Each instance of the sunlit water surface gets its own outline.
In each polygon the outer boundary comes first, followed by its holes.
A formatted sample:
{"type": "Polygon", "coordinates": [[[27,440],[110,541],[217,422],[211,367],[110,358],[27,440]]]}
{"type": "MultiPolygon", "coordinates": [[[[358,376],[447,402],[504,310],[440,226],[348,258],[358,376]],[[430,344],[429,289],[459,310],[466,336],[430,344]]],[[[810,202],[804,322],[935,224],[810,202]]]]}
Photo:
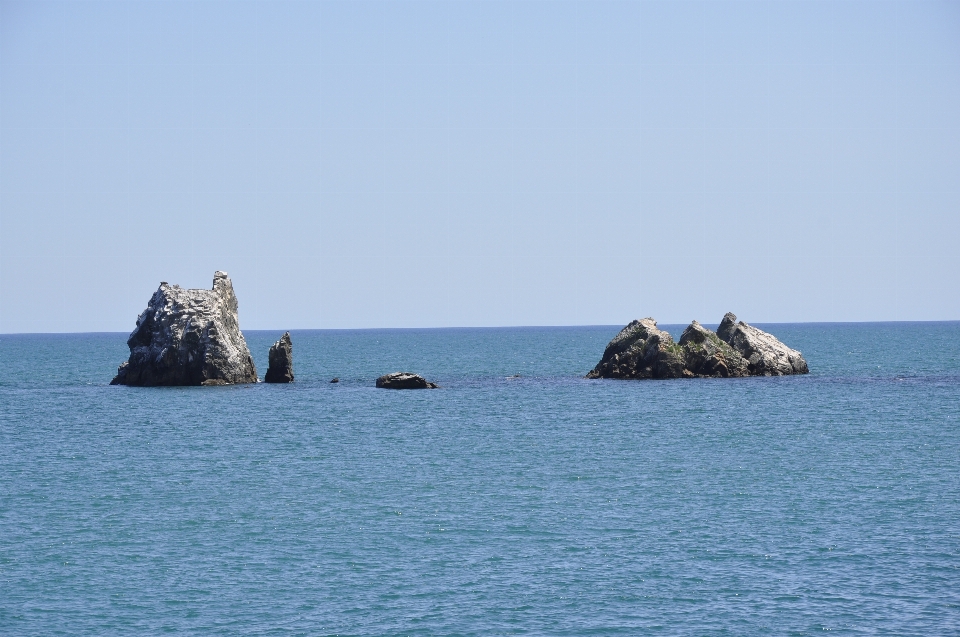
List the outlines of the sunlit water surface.
{"type": "MultiPolygon", "coordinates": [[[[805,377],[659,381],[583,380],[618,327],[347,331],[294,331],[295,384],[215,388],[125,388],[106,385],[127,353],[124,334],[0,336],[0,634],[9,635],[255,634],[456,635],[664,635],[875,634],[930,635],[960,633],[960,322],[907,324],[823,324],[762,326],[805,354],[812,373],[805,377]],[[399,369],[418,372],[443,386],[438,391],[375,390],[376,376],[399,369]]],[[[281,332],[246,333],[262,377],[268,348],[281,332]]]]}

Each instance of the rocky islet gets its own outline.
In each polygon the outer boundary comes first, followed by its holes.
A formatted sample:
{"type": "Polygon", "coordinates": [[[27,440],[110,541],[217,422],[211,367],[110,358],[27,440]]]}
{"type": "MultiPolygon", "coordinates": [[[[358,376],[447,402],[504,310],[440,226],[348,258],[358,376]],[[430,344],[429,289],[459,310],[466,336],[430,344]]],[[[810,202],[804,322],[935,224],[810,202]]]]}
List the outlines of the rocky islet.
{"type": "MultiPolygon", "coordinates": [[[[216,271],[211,289],[186,289],[163,282],[151,298],[127,341],[130,352],[128,360],[121,364],[111,384],[142,386],[207,385],[226,385],[258,382],[256,369],[239,325],[237,299],[228,273],[216,271]]],[[[737,319],[733,313],[727,313],[715,332],[694,321],[686,328],[677,342],[651,318],[636,320],[624,327],[607,345],[601,359],[586,378],[658,379],[710,377],[776,376],[809,373],[808,365],[800,352],[788,347],[772,335],[737,319]]],[[[269,350],[269,367],[264,379],[265,383],[289,383],[294,380],[292,342],[288,331],[269,350]]],[[[437,385],[412,372],[395,372],[378,377],[375,387],[389,389],[436,389],[437,385]]]]}
{"type": "Polygon", "coordinates": [[[231,281],[226,272],[216,271],[211,289],[188,289],[162,282],[137,320],[136,326],[126,342],[131,352],[128,360],[121,364],[111,384],[140,386],[224,385],[257,382],[257,372],[245,340],[239,328],[238,303],[231,281]]]}
{"type": "Polygon", "coordinates": [[[657,322],[651,318],[635,320],[622,329],[607,346],[599,363],[587,374],[587,378],[656,379],[708,377],[774,376],[809,373],[807,363],[800,352],[788,347],[770,334],[740,321],[731,313],[726,313],[716,333],[694,321],[684,330],[679,342],[675,342],[670,334],[657,328],[657,322]]]}

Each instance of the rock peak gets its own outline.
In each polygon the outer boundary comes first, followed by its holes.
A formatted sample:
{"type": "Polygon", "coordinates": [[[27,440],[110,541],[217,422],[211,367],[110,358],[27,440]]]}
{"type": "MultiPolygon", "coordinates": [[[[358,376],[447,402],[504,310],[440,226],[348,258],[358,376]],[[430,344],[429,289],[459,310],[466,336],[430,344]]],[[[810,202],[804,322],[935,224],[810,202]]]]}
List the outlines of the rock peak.
{"type": "Polygon", "coordinates": [[[718,337],[725,342],[729,343],[729,339],[736,324],[737,320],[736,315],[731,312],[727,312],[724,316],[717,330],[718,337]]]}
{"type": "Polygon", "coordinates": [[[292,344],[289,332],[285,332],[281,338],[269,349],[269,367],[264,379],[266,383],[289,383],[294,381],[293,365],[292,344]]]}

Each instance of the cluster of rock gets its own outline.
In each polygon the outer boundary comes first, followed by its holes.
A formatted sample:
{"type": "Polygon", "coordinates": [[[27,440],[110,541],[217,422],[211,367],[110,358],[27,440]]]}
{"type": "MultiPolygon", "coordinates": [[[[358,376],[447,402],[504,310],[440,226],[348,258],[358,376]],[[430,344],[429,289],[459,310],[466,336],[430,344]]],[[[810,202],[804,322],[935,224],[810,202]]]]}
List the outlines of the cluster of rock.
{"type": "Polygon", "coordinates": [[[808,373],[808,367],[800,352],[789,348],[773,336],[741,321],[733,313],[726,313],[716,333],[694,321],[684,330],[679,342],[675,342],[670,334],[657,328],[657,322],[651,318],[636,320],[627,325],[607,346],[600,362],[587,374],[587,378],[664,379],[690,377],[720,377],[775,376],[808,373]]]}
{"type": "MultiPolygon", "coordinates": [[[[216,271],[212,289],[188,289],[162,282],[137,320],[136,327],[127,340],[130,358],[121,364],[111,385],[154,386],[226,385],[259,382],[255,365],[239,326],[238,302],[230,279],[226,272],[216,271]]],[[[292,340],[288,331],[268,350],[269,368],[263,380],[267,383],[289,383],[294,381],[292,340]]],[[[432,389],[438,386],[413,373],[397,372],[377,378],[376,387],[392,389],[432,389]]]]}
{"type": "MultiPolygon", "coordinates": [[[[136,327],[128,338],[129,359],[119,366],[112,385],[151,386],[227,385],[258,382],[255,364],[239,326],[238,302],[230,279],[226,272],[216,271],[212,289],[188,289],[162,282],[137,320],[136,327]]],[[[270,367],[267,373],[267,382],[291,382],[293,378],[291,340],[287,332],[270,350],[270,367]]]]}
{"type": "MultiPolygon", "coordinates": [[[[239,326],[237,301],[230,278],[225,272],[216,271],[212,289],[185,289],[163,282],[153,295],[128,339],[129,359],[121,364],[111,384],[141,386],[222,385],[258,382],[255,365],[239,326]]],[[[715,333],[694,321],[685,329],[678,343],[651,318],[632,321],[608,344],[601,360],[586,378],[660,379],[688,377],[720,377],[765,376],[808,373],[808,367],[800,352],[789,348],[771,335],[745,323],[728,312],[715,333]]],[[[292,341],[287,331],[269,350],[269,367],[264,381],[268,383],[289,383],[294,380],[292,341]]],[[[376,387],[388,389],[436,389],[437,385],[411,372],[395,372],[376,379],[376,387]]]]}

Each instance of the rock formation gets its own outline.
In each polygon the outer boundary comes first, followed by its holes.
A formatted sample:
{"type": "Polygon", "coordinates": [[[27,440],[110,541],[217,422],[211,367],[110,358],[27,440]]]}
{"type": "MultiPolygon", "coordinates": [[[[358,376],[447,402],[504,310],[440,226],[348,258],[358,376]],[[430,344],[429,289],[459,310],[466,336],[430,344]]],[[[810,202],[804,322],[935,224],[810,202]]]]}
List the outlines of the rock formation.
{"type": "Polygon", "coordinates": [[[289,332],[285,332],[281,338],[269,349],[269,367],[264,379],[265,383],[289,383],[294,380],[293,367],[292,344],[289,332]]]}
{"type": "Polygon", "coordinates": [[[683,368],[682,350],[673,340],[670,334],[657,328],[655,319],[650,318],[632,321],[608,344],[600,362],[586,377],[591,378],[675,378],[683,375],[683,368]]]}
{"type": "Polygon", "coordinates": [[[408,372],[395,372],[379,377],[376,381],[376,388],[397,389],[435,389],[439,387],[435,384],[427,381],[421,376],[408,372]]]}
{"type": "Polygon", "coordinates": [[[121,364],[111,384],[140,386],[219,385],[257,382],[257,371],[238,323],[238,303],[230,279],[226,273],[218,271],[214,274],[213,289],[185,289],[163,282],[151,298],[147,307],[137,320],[137,326],[127,340],[131,352],[128,361],[121,364]]]}
{"type": "Polygon", "coordinates": [[[684,366],[689,376],[702,377],[739,377],[749,375],[747,361],[727,343],[720,339],[717,334],[699,324],[694,320],[685,330],[681,336],[679,343],[683,350],[684,366]]]}
{"type": "Polygon", "coordinates": [[[631,321],[607,346],[601,360],[594,369],[587,374],[587,378],[659,379],[689,377],[739,377],[746,376],[800,374],[808,373],[807,363],[799,352],[787,347],[773,336],[741,321],[737,324],[735,315],[728,312],[716,333],[693,321],[684,331],[677,344],[667,332],[658,329],[653,318],[631,321]]]}
{"type": "Polygon", "coordinates": [[[747,360],[750,375],[761,375],[772,376],[799,374],[805,374],[809,371],[807,363],[799,351],[789,348],[773,336],[741,321],[737,322],[737,317],[731,313],[726,313],[717,332],[718,337],[726,342],[747,360]]]}

